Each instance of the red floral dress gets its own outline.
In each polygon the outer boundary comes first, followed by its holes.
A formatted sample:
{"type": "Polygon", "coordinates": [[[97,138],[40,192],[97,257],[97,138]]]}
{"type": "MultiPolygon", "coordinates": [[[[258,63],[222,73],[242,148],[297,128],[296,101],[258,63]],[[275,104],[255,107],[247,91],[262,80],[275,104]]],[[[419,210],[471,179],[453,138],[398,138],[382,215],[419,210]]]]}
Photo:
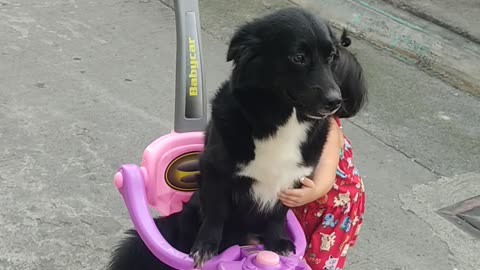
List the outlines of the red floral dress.
{"type": "MultiPolygon", "coordinates": [[[[337,168],[336,179],[332,189],[326,194],[315,201],[292,209],[302,226],[306,236],[308,245],[305,254],[305,259],[313,270],[339,270],[343,269],[348,249],[354,245],[361,228],[365,206],[365,192],[363,183],[358,171],[352,163],[353,155],[350,141],[344,136],[344,145],[340,151],[340,159],[337,168]]],[[[336,118],[336,122],[341,127],[340,121],[336,118]]]]}

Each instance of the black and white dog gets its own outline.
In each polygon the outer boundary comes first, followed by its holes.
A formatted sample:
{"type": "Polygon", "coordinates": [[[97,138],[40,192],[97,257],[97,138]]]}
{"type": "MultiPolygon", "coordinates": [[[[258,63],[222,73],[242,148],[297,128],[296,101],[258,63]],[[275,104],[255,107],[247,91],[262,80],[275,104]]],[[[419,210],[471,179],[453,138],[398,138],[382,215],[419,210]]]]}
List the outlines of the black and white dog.
{"type": "MultiPolygon", "coordinates": [[[[184,207],[183,211],[164,218],[156,219],[156,225],[172,246],[192,256],[197,266],[201,266],[204,262],[230,246],[247,244],[253,240],[259,241],[269,250],[284,254],[294,251],[295,247],[286,234],[285,223],[287,208],[278,201],[277,195],[280,190],[297,186],[299,178],[311,175],[318,161],[329,130],[328,117],[334,115],[345,118],[355,115],[363,105],[367,93],[361,67],[353,55],[345,49],[351,42],[344,33],[339,41],[326,23],[298,7],[281,10],[246,24],[238,29],[231,40],[226,59],[235,63],[230,79],[222,84],[212,101],[212,115],[205,135],[205,149],[200,158],[199,189],[184,207]]],[[[109,266],[109,270],[148,270],[171,269],[157,260],[145,246],[136,232],[132,229],[114,253],[109,266]]]]}

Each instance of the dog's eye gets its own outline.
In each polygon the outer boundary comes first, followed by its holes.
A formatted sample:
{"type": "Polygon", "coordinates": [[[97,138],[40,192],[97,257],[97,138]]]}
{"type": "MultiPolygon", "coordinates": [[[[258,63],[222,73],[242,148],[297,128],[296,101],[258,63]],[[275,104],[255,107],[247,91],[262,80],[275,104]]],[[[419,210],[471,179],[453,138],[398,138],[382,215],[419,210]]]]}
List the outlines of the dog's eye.
{"type": "Polygon", "coordinates": [[[296,54],[296,55],[289,57],[292,62],[296,64],[304,64],[305,62],[305,56],[302,54],[296,54]]]}

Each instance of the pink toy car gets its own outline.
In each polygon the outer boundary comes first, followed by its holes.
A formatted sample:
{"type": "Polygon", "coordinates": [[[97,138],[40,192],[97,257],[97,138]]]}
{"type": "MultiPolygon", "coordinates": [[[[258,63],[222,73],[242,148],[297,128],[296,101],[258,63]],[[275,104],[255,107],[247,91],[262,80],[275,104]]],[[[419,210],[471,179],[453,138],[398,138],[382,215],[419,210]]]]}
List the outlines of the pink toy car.
{"type": "MultiPolygon", "coordinates": [[[[203,88],[202,60],[200,56],[200,30],[198,14],[198,2],[194,0],[175,0],[175,7],[177,30],[177,74],[175,104],[175,124],[174,131],[154,141],[145,149],[140,167],[133,164],[123,165],[115,175],[114,180],[115,185],[121,194],[128,209],[129,214],[135,228],[146,245],[156,257],[164,263],[176,269],[187,270],[193,269],[193,260],[187,255],[173,248],[165,239],[158,230],[149,211],[149,206],[157,210],[160,216],[166,216],[182,210],[183,202],[188,201],[192,194],[197,188],[197,183],[188,178],[197,172],[188,169],[190,162],[195,162],[203,148],[203,129],[206,124],[206,94],[203,88]],[[193,86],[191,79],[186,75],[191,73],[194,68],[197,79],[193,86]],[[195,57],[195,66],[187,61],[187,54],[189,60],[195,57]]],[[[296,255],[286,257],[278,255],[272,252],[263,250],[261,245],[249,246],[232,246],[207,262],[202,269],[209,270],[255,270],[302,270],[310,269],[302,259],[306,246],[306,241],[301,227],[293,213],[289,211],[287,217],[287,226],[289,234],[296,247],[296,255]]]]}
{"type": "MultiPolygon", "coordinates": [[[[152,252],[158,259],[176,269],[193,269],[193,260],[186,254],[179,252],[170,245],[159,232],[154,223],[147,204],[146,183],[151,182],[144,177],[145,167],[140,167],[131,164],[129,165],[123,165],[119,171],[115,176],[115,183],[123,197],[133,223],[141,238],[152,252]]],[[[220,270],[263,269],[268,270],[272,269],[297,270],[310,269],[302,259],[303,252],[306,246],[306,242],[301,227],[292,212],[288,212],[287,221],[288,230],[293,241],[296,246],[296,255],[286,257],[280,256],[272,252],[264,251],[261,245],[251,246],[232,246],[206,263],[203,269],[210,270],[220,270]]],[[[171,195],[176,195],[172,191],[171,195]]]]}

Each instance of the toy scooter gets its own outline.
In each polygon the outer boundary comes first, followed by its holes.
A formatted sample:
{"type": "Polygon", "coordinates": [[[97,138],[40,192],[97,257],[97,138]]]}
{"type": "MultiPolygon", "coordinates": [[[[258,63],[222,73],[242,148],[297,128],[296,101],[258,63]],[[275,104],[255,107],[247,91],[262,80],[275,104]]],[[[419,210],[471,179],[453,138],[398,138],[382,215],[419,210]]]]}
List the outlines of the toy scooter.
{"type": "MultiPolygon", "coordinates": [[[[175,269],[188,270],[194,269],[193,259],[172,247],[158,230],[149,211],[149,206],[153,208],[163,217],[182,210],[183,203],[188,201],[192,194],[198,187],[194,177],[196,167],[191,165],[198,161],[198,155],[203,149],[203,131],[207,122],[207,103],[201,54],[200,26],[198,6],[198,0],[175,0],[175,7],[177,38],[175,112],[174,130],[169,134],[163,136],[154,141],[145,149],[140,167],[133,164],[122,165],[114,177],[114,183],[123,198],[134,226],[144,243],[159,260],[175,269]]],[[[203,270],[239,270],[243,269],[276,270],[297,270],[310,269],[302,259],[306,246],[306,241],[301,227],[293,213],[288,211],[286,225],[290,236],[296,247],[296,255],[285,257],[263,249],[262,245],[242,246],[232,246],[205,263],[203,270]]]]}

